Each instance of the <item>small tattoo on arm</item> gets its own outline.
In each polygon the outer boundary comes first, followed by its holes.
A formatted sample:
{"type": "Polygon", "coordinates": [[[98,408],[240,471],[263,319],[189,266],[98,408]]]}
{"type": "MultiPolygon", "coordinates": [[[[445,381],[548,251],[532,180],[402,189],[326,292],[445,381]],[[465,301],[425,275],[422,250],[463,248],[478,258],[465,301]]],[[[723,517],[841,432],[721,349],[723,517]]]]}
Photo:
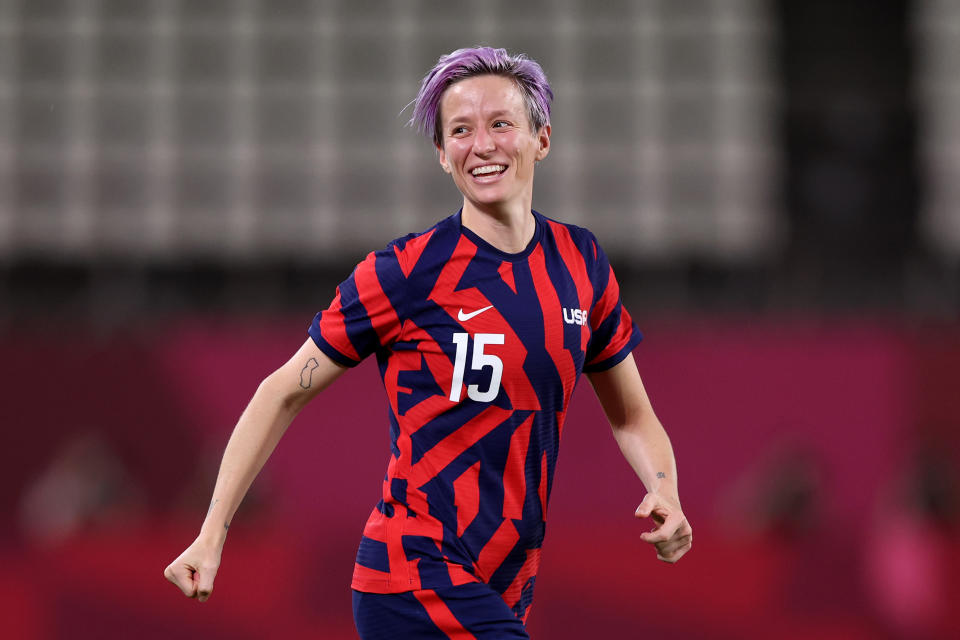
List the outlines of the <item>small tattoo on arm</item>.
{"type": "Polygon", "coordinates": [[[665,473],[661,471],[662,472],[657,472],[656,477],[661,479],[666,477],[665,473]]]}
{"type": "MultiPolygon", "coordinates": [[[[208,509],[207,515],[210,516],[209,515],[212,511],[214,507],[219,501],[219,499],[213,499],[211,502],[210,506],[208,509]]],[[[225,530],[229,530],[229,523],[224,522],[224,526],[225,530]]]]}
{"type": "Polygon", "coordinates": [[[309,389],[312,384],[312,376],[313,372],[319,365],[318,361],[314,358],[311,357],[305,365],[300,374],[300,386],[304,389],[309,389]]]}

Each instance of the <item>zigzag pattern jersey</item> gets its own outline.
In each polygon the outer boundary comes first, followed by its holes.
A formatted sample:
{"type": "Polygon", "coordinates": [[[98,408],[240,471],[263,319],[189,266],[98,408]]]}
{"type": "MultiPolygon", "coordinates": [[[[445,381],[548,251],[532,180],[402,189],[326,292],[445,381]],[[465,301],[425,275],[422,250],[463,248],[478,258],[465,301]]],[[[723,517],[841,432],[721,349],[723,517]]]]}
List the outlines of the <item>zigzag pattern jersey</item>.
{"type": "Polygon", "coordinates": [[[548,219],[535,211],[536,233],[523,253],[504,254],[461,225],[459,212],[426,231],[395,240],[384,249],[370,254],[339,287],[330,308],[317,314],[309,330],[318,347],[339,364],[353,366],[375,353],[389,402],[391,454],[380,500],[367,522],[356,559],[352,588],[361,592],[394,593],[481,582],[494,588],[521,619],[525,619],[540,561],[548,500],[566,411],[579,373],[606,370],[624,359],[643,337],[620,302],[619,287],[606,257],[590,231],[548,219]]]}

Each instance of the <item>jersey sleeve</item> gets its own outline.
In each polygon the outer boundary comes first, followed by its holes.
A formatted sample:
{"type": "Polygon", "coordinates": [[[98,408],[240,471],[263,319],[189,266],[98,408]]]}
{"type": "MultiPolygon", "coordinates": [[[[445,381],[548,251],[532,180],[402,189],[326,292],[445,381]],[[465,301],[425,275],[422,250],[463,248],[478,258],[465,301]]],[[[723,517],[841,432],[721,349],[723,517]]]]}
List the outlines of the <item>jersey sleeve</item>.
{"type": "Polygon", "coordinates": [[[583,372],[593,372],[607,370],[622,361],[642,340],[642,334],[621,302],[619,286],[607,256],[592,237],[595,260],[593,273],[594,283],[594,299],[589,318],[591,337],[588,343],[583,372]]]}
{"type": "Polygon", "coordinates": [[[397,297],[404,290],[405,278],[393,250],[389,248],[382,251],[370,253],[337,288],[336,295],[327,309],[316,314],[309,328],[309,334],[320,349],[337,363],[350,367],[355,366],[367,356],[392,344],[400,334],[402,320],[397,308],[397,297]]]}

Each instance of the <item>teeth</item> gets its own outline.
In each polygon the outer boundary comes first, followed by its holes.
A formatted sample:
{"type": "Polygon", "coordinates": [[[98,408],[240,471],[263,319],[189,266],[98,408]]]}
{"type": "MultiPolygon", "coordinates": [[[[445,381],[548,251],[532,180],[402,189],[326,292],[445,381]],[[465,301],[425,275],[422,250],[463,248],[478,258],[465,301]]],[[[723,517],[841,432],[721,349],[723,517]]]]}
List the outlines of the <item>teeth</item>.
{"type": "Polygon", "coordinates": [[[481,175],[504,171],[506,167],[502,165],[486,165],[481,167],[475,168],[471,173],[476,176],[481,175]]]}

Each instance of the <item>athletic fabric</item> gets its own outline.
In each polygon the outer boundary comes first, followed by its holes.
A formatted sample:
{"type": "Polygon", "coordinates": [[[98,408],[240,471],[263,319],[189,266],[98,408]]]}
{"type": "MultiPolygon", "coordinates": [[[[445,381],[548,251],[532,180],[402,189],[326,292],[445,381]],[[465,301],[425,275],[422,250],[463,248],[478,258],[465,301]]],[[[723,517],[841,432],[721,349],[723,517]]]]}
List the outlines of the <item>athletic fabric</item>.
{"type": "Polygon", "coordinates": [[[381,594],[353,591],[353,607],[356,626],[362,640],[530,640],[523,624],[501,598],[489,585],[474,582],[463,585],[438,589],[421,590],[395,594],[381,594]]]}
{"type": "Polygon", "coordinates": [[[547,506],[567,407],[580,372],[606,370],[624,359],[643,337],[620,302],[619,288],[607,259],[593,235],[586,229],[553,221],[534,211],[536,233],[524,252],[512,255],[498,250],[462,225],[459,212],[426,231],[397,239],[381,251],[371,253],[339,287],[330,308],[317,314],[309,330],[318,347],[338,363],[351,367],[375,353],[388,398],[391,454],[381,496],[365,527],[356,560],[352,588],[361,592],[396,593],[483,582],[499,593],[518,618],[525,619],[540,561],[547,506]]]}

